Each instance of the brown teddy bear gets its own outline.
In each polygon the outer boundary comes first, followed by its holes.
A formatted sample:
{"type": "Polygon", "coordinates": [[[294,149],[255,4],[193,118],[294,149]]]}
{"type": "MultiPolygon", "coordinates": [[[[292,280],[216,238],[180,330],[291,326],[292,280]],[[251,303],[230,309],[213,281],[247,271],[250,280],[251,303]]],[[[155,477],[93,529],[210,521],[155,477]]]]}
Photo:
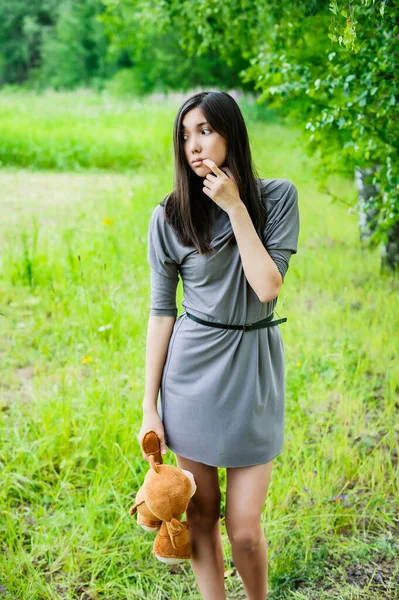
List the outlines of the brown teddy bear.
{"type": "Polygon", "coordinates": [[[161,440],[155,431],[150,430],[143,436],[142,443],[143,452],[149,457],[150,468],[145,477],[144,482],[138,491],[135,499],[135,503],[129,510],[130,516],[138,512],[137,523],[148,531],[159,531],[154,541],[152,552],[160,561],[169,564],[177,564],[183,562],[191,557],[191,544],[188,534],[189,523],[185,521],[181,522],[180,518],[186,510],[190,500],[197,488],[193,474],[188,471],[180,469],[171,465],[164,465],[161,450],[161,440]]]}

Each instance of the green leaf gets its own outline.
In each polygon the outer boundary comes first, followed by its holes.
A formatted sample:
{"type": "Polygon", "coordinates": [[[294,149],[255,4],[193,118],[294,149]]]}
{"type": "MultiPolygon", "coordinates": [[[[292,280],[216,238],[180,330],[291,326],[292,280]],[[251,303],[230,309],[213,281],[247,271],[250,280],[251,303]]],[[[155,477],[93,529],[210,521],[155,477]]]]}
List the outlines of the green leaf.
{"type": "Polygon", "coordinates": [[[338,6],[336,0],[332,0],[334,1],[330,2],[329,8],[336,16],[338,13],[338,6]]]}

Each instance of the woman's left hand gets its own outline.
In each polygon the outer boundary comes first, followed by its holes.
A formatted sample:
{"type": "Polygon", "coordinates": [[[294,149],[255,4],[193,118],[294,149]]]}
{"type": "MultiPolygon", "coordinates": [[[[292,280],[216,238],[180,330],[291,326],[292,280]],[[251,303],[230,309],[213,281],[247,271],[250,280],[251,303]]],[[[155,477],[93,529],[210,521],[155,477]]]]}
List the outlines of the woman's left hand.
{"type": "Polygon", "coordinates": [[[203,192],[207,195],[224,210],[228,213],[233,209],[243,204],[240,198],[238,188],[234,178],[229,168],[223,166],[221,170],[211,159],[204,159],[203,163],[214,172],[206,175],[203,182],[204,185],[203,192]]]}

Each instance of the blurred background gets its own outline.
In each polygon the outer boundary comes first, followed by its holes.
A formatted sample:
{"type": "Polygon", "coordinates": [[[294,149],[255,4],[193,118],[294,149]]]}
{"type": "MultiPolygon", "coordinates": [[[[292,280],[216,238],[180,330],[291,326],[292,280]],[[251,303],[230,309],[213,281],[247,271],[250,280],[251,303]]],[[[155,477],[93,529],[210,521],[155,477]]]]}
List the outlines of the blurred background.
{"type": "MultiPolygon", "coordinates": [[[[262,518],[269,547],[269,597],[273,599],[398,598],[398,508],[397,471],[399,387],[398,350],[399,179],[398,170],[398,6],[391,0],[319,1],[217,0],[0,0],[0,545],[0,597],[30,599],[200,599],[189,563],[169,568],[150,556],[153,540],[127,513],[148,469],[135,438],[140,427],[144,380],[145,340],[150,301],[147,231],[151,212],[173,187],[173,120],[181,103],[195,91],[226,90],[237,100],[247,122],[254,162],[261,178],[288,178],[298,187],[301,225],[298,253],[292,258],[276,309],[289,320],[282,328],[286,360],[286,430],[284,452],[277,458],[262,518]]],[[[225,580],[228,598],[246,598],[224,528],[226,471],[220,469],[222,531],[226,558],[225,580]]],[[[180,280],[177,300],[179,315],[184,291],[180,280]]],[[[171,451],[165,461],[176,464],[171,451]]]]}

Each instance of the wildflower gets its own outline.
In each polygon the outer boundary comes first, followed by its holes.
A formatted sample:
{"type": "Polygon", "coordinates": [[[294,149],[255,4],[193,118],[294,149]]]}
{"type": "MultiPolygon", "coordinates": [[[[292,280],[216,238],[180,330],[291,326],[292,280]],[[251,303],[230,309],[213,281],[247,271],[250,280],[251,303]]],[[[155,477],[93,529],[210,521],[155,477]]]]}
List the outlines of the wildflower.
{"type": "Polygon", "coordinates": [[[108,324],[101,326],[98,328],[98,331],[101,332],[105,330],[111,329],[112,325],[113,324],[109,323],[108,324]]]}
{"type": "Polygon", "coordinates": [[[345,500],[347,495],[345,494],[340,494],[333,497],[333,501],[334,501],[340,504],[341,500],[345,500]]]}
{"type": "Polygon", "coordinates": [[[313,470],[313,471],[308,473],[309,478],[310,477],[314,477],[317,473],[317,470],[313,470]]]}
{"type": "Polygon", "coordinates": [[[104,218],[103,220],[103,224],[106,225],[112,224],[113,222],[113,220],[109,218],[104,218]]]}
{"type": "Polygon", "coordinates": [[[82,359],[82,363],[93,362],[93,358],[89,356],[84,356],[82,359]]]}

